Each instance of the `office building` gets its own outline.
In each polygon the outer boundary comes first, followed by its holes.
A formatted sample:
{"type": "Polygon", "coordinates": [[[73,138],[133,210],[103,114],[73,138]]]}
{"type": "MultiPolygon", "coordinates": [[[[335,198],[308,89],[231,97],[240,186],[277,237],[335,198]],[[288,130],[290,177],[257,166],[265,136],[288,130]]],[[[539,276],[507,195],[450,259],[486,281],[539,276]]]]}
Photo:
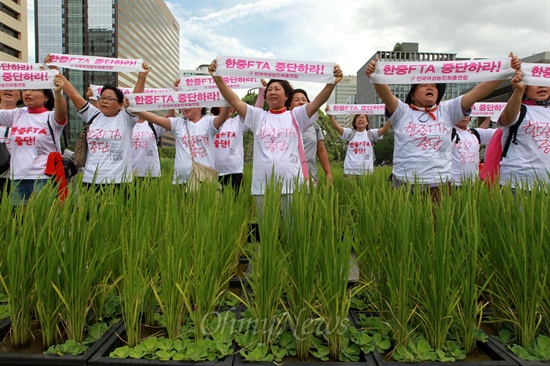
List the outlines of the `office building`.
{"type": "MultiPolygon", "coordinates": [[[[163,0],[134,1],[126,0],[35,0],[36,61],[40,63],[48,53],[55,53],[135,59],[144,59],[153,69],[148,75],[147,88],[162,88],[171,87],[179,74],[179,25],[163,0]]],[[[120,73],[72,70],[66,69],[64,73],[74,86],[84,95],[89,84],[102,85],[108,82],[121,87],[133,87],[137,79],[137,73],[120,73]]],[[[70,103],[68,114],[70,135],[73,141],[82,128],[82,122],[77,118],[74,106],[70,103]]]]}
{"type": "Polygon", "coordinates": [[[17,62],[28,62],[27,11],[27,0],[0,0],[0,61],[17,62]]]}

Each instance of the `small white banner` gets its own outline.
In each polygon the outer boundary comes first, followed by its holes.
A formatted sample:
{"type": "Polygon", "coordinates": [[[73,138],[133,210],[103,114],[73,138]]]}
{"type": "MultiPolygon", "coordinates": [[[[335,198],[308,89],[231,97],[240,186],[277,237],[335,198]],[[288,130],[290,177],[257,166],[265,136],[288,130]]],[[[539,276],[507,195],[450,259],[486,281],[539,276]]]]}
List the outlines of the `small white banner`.
{"type": "Polygon", "coordinates": [[[79,70],[92,71],[117,72],[139,72],[144,71],[142,67],[143,59],[126,59],[90,56],[82,55],[73,55],[57,54],[51,53],[51,62],[47,64],[60,67],[79,70]]]}
{"type": "Polygon", "coordinates": [[[220,56],[216,58],[217,64],[216,76],[237,76],[272,79],[279,79],[334,84],[335,78],[333,74],[335,63],[324,63],[304,61],[294,61],[228,56],[220,56]]]}
{"type": "Polygon", "coordinates": [[[216,107],[228,107],[229,105],[223,98],[219,91],[194,91],[192,92],[151,93],[131,94],[127,95],[129,106],[128,110],[132,112],[189,108],[216,107]]]}
{"type": "Polygon", "coordinates": [[[471,112],[470,117],[491,117],[492,120],[497,120],[500,115],[504,109],[507,103],[503,102],[495,103],[489,103],[479,102],[474,104],[471,108],[471,112]]]}
{"type": "Polygon", "coordinates": [[[384,115],[385,111],[385,104],[329,104],[328,106],[329,110],[328,110],[327,114],[332,115],[345,115],[354,114],[377,115],[384,115]]]}
{"type": "MultiPolygon", "coordinates": [[[[143,92],[144,93],[171,93],[175,91],[172,89],[167,88],[163,89],[149,88],[145,88],[143,92]]],[[[102,87],[104,86],[91,84],[90,86],[93,92],[93,96],[89,99],[97,100],[101,93],[102,87]]],[[[117,89],[121,90],[125,96],[133,93],[133,88],[129,88],[117,87],[117,89]]]]}
{"type": "Polygon", "coordinates": [[[476,82],[509,79],[514,75],[515,71],[511,66],[511,58],[497,59],[454,61],[430,62],[378,62],[374,72],[370,77],[371,83],[384,84],[413,84],[436,83],[453,83],[476,82]]]}
{"type": "MultiPolygon", "coordinates": [[[[208,76],[195,76],[181,77],[178,89],[179,91],[188,90],[200,90],[219,89],[212,78],[209,74],[208,76]]],[[[233,77],[224,76],[223,78],[226,84],[232,89],[250,89],[262,87],[261,79],[250,77],[245,77],[231,76],[233,77]]]]}
{"type": "Polygon", "coordinates": [[[33,64],[25,63],[0,61],[0,72],[15,71],[40,71],[41,69],[41,65],[37,63],[33,64]]]}
{"type": "Polygon", "coordinates": [[[45,70],[41,71],[29,71],[7,72],[0,72],[0,89],[51,89],[55,88],[54,79],[59,72],[58,70],[45,70]]]}
{"type": "Polygon", "coordinates": [[[523,74],[522,83],[533,86],[541,86],[550,87],[550,64],[530,63],[521,63],[521,70],[523,74]]]}

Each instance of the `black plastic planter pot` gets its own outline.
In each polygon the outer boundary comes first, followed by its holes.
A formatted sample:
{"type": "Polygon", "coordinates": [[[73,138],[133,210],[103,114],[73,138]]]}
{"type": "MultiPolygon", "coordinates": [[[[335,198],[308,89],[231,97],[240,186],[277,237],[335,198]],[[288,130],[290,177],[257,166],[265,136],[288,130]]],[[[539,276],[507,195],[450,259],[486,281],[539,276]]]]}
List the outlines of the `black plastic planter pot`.
{"type": "MultiPolygon", "coordinates": [[[[376,364],[374,359],[370,354],[365,356],[363,354],[361,357],[361,361],[357,362],[345,362],[323,361],[306,361],[302,362],[293,360],[283,360],[282,364],[285,366],[375,366],[376,364]]],[[[272,366],[278,363],[264,362],[254,362],[244,361],[239,352],[235,356],[235,360],[232,366],[272,366]]]]}
{"type": "MultiPolygon", "coordinates": [[[[486,343],[478,342],[478,347],[484,354],[484,359],[469,359],[468,357],[464,360],[448,363],[449,365],[456,366],[516,366],[519,364],[511,358],[508,354],[497,347],[493,342],[490,341],[486,343]]],[[[373,356],[378,366],[441,366],[443,362],[409,362],[387,361],[378,351],[374,351],[373,356]]]]}
{"type": "MultiPolygon", "coordinates": [[[[114,325],[105,333],[101,339],[96,342],[82,355],[72,355],[60,356],[37,354],[9,353],[4,353],[0,352],[0,365],[5,366],[41,366],[45,365],[74,366],[84,366],[88,365],[88,361],[97,351],[104,342],[112,336],[123,323],[120,321],[114,325]]],[[[4,339],[5,337],[9,337],[9,333],[11,322],[6,326],[0,326],[0,339],[4,339]]]]}
{"type": "Polygon", "coordinates": [[[532,361],[524,360],[516,355],[510,350],[507,347],[507,346],[501,343],[492,336],[490,336],[490,341],[498,348],[504,353],[505,353],[519,365],[522,366],[550,366],[550,361],[532,361]]]}
{"type": "Polygon", "coordinates": [[[191,362],[193,361],[173,361],[175,360],[166,361],[143,359],[119,358],[112,358],[108,356],[112,351],[119,347],[125,346],[124,340],[126,339],[126,330],[123,324],[117,333],[111,335],[90,359],[88,363],[89,366],[112,365],[152,366],[176,365],[183,366],[232,366],[234,355],[228,356],[221,360],[217,361],[191,362]]]}

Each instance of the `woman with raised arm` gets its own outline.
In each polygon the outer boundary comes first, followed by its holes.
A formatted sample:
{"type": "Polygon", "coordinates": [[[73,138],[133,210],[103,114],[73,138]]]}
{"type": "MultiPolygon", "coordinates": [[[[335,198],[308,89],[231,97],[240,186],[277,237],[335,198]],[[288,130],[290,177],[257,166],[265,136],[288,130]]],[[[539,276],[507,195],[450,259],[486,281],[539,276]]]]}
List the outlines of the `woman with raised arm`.
{"type": "Polygon", "coordinates": [[[497,129],[488,129],[487,127],[490,123],[490,118],[487,118],[483,124],[478,128],[469,128],[470,116],[467,116],[458,122],[452,131],[452,169],[451,173],[452,177],[452,181],[455,186],[462,186],[465,181],[478,179],[479,175],[480,153],[480,146],[488,144],[495,133],[497,129]]]}
{"type": "MultiPolygon", "coordinates": [[[[325,173],[326,179],[329,185],[332,185],[333,181],[330,163],[327,151],[325,147],[323,131],[317,121],[317,113],[314,117],[314,121],[311,126],[306,129],[303,133],[302,138],[310,176],[316,184],[319,180],[316,159],[317,156],[321,165],[325,173]]],[[[302,106],[310,102],[309,98],[305,90],[301,89],[294,89],[290,99],[289,109],[292,111],[297,107],[302,106]]]]}
{"type": "Polygon", "coordinates": [[[31,194],[38,192],[45,186],[49,179],[45,172],[49,153],[57,151],[56,145],[60,146],[60,136],[66,123],[66,103],[62,93],[64,81],[59,73],[54,80],[55,88],[53,92],[49,89],[30,89],[21,91],[21,95],[26,108],[6,109],[0,110],[0,125],[11,127],[8,137],[11,150],[11,163],[9,175],[11,181],[12,201],[13,205],[21,205],[26,204],[31,194]],[[50,135],[52,130],[54,136],[50,135]]]}
{"type": "MultiPolygon", "coordinates": [[[[131,146],[132,132],[138,118],[123,107],[124,97],[122,91],[110,84],[106,84],[102,88],[97,108],[83,98],[75,88],[66,78],[62,76],[64,80],[63,90],[78,111],[79,117],[86,123],[92,122],[87,133],[87,156],[83,176],[83,183],[98,190],[104,185],[128,183],[132,181],[132,161],[131,146]]],[[[146,75],[149,71],[148,65],[144,62],[142,66],[144,71],[139,73],[138,80],[134,93],[141,92],[145,84],[146,75]]],[[[44,60],[45,65],[50,62],[50,54],[44,60]]]]}
{"type": "MultiPolygon", "coordinates": [[[[387,120],[381,129],[373,129],[369,130],[369,117],[365,114],[357,114],[353,116],[352,124],[352,128],[342,127],[333,115],[328,115],[330,121],[332,126],[346,143],[346,156],[344,162],[344,172],[345,176],[358,176],[372,173],[374,168],[374,152],[373,147],[376,141],[380,140],[389,129],[391,123],[387,120]]],[[[328,113],[328,106],[326,110],[328,113]]]]}
{"type": "Polygon", "coordinates": [[[209,65],[209,70],[223,97],[236,111],[243,120],[245,124],[254,133],[254,149],[252,183],[252,195],[256,196],[258,212],[261,216],[265,188],[271,179],[282,183],[282,193],[289,196],[293,191],[296,180],[303,181],[304,177],[299,150],[299,135],[314,122],[314,116],[318,110],[329,98],[337,83],[341,80],[343,75],[338,65],[334,67],[335,84],[327,84],[312,102],[296,108],[292,111],[288,111],[286,107],[292,94],[292,88],[287,80],[272,79],[267,83],[264,98],[269,106],[268,111],[246,104],[227,86],[222,77],[214,76],[217,65],[215,60],[209,65]]]}
{"type": "MultiPolygon", "coordinates": [[[[174,165],[173,185],[185,184],[191,176],[193,160],[208,167],[215,169],[215,163],[214,140],[216,135],[228,117],[229,113],[229,108],[220,108],[220,114],[217,116],[206,116],[206,108],[184,108],[181,111],[185,118],[179,117],[162,117],[150,112],[135,112],[138,116],[148,121],[161,127],[167,131],[172,131],[176,138],[175,144],[176,154],[174,165]]],[[[179,78],[175,84],[176,88],[179,78]]]]}
{"type": "MultiPolygon", "coordinates": [[[[390,120],[394,130],[394,163],[392,177],[394,187],[420,185],[422,190],[429,191],[434,203],[440,202],[441,187],[447,187],[451,189],[451,130],[460,120],[469,115],[472,105],[488,95],[499,86],[502,80],[495,80],[481,83],[465,94],[440,104],[446,88],[446,84],[412,84],[404,103],[395,97],[388,85],[374,83],[375,90],[386,106],[386,115],[390,120]]],[[[374,72],[377,65],[377,59],[369,62],[366,71],[368,78],[374,72]]],[[[512,68],[519,69],[521,61],[510,52],[512,68]]]]}
{"type": "MultiPolygon", "coordinates": [[[[22,104],[21,94],[21,90],[11,90],[8,89],[4,90],[0,90],[0,110],[12,110],[17,108],[19,104],[22,104]]],[[[0,200],[2,196],[2,192],[5,188],[6,193],[10,193],[9,174],[9,169],[0,176],[0,200]]],[[[7,126],[0,126],[0,141],[6,144],[8,150],[10,150],[9,141],[8,139],[9,129],[7,126]]]]}
{"type": "Polygon", "coordinates": [[[512,189],[520,189],[531,190],[537,182],[548,185],[550,180],[550,87],[526,85],[522,83],[523,73],[518,70],[512,79],[513,92],[497,123],[503,130],[502,142],[506,141],[511,133],[515,134],[510,143],[507,151],[500,163],[500,185],[511,184],[512,189]]]}

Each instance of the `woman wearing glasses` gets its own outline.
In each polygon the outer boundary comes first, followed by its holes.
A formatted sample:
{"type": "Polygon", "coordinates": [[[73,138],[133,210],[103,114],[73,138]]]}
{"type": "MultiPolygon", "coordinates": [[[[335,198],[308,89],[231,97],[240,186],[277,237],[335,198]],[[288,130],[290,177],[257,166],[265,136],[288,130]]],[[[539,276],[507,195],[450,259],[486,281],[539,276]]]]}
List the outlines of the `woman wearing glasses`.
{"type": "MultiPolygon", "coordinates": [[[[78,115],[85,123],[92,122],[88,130],[87,137],[88,151],[83,176],[83,183],[98,188],[106,184],[118,184],[132,182],[132,163],[131,144],[133,129],[138,120],[137,116],[130,113],[123,106],[124,97],[122,91],[110,84],[106,84],[102,88],[97,108],[83,98],[69,81],[63,77],[65,82],[62,90],[72,102],[78,111],[78,115]]],[[[139,73],[134,93],[143,91],[146,75],[149,71],[148,63],[143,63],[144,72],[139,73]]],[[[47,64],[51,60],[49,55],[43,60],[47,64]]]]}

